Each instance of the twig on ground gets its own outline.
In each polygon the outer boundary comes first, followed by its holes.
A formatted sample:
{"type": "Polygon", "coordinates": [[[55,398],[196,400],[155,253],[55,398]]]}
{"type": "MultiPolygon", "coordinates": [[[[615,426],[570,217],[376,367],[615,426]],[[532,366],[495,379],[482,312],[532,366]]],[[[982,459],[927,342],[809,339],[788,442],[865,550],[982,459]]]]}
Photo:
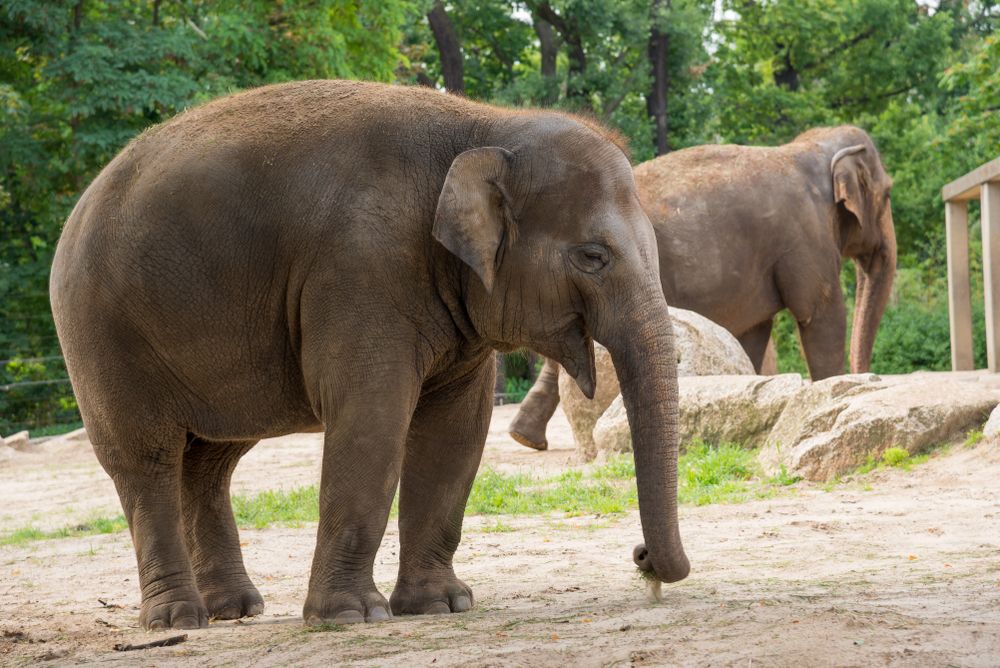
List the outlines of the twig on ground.
{"type": "Polygon", "coordinates": [[[125,651],[140,650],[159,647],[171,646],[185,642],[188,638],[188,634],[173,636],[146,643],[138,644],[129,644],[119,643],[114,645],[115,651],[125,651]]]}

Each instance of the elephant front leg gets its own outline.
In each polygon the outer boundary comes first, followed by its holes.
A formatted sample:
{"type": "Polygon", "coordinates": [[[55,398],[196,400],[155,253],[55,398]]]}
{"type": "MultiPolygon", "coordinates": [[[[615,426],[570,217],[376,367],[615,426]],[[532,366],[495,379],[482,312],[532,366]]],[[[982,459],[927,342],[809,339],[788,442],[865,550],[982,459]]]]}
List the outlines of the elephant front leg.
{"type": "Polygon", "coordinates": [[[547,425],[560,401],[558,386],[559,364],[547,358],[538,377],[520,405],[518,412],[510,426],[509,433],[518,443],[537,450],[546,450],[548,445],[546,434],[547,425]]]}
{"type": "Polygon", "coordinates": [[[471,589],[454,575],[452,560],[459,543],[465,507],[482,455],[492,410],[493,364],[487,360],[456,381],[421,397],[408,435],[400,489],[400,568],[396,586],[391,596],[392,611],[397,614],[433,614],[468,611],[473,606],[474,599],[471,589]]]}
{"type": "Polygon", "coordinates": [[[353,390],[350,397],[342,400],[326,429],[320,495],[320,518],[317,543],[303,616],[306,623],[312,625],[384,620],[391,617],[389,605],[373,582],[374,559],[385,530],[392,501],[398,482],[406,433],[415,403],[418,384],[396,378],[373,384],[369,391],[353,390]]]}

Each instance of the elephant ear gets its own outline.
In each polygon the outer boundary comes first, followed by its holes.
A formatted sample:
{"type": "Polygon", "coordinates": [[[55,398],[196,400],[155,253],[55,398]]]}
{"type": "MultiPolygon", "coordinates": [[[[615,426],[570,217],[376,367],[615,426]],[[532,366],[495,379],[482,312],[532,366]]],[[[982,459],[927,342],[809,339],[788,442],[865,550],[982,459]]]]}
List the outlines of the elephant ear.
{"type": "Polygon", "coordinates": [[[854,215],[863,230],[869,229],[868,210],[867,202],[870,176],[860,154],[867,150],[864,145],[857,145],[840,149],[831,160],[831,170],[833,179],[834,199],[839,204],[843,204],[846,209],[854,215]]]}
{"type": "Polygon", "coordinates": [[[439,242],[471,268],[479,277],[488,292],[492,291],[497,267],[508,226],[512,223],[510,212],[511,208],[507,185],[514,157],[512,153],[500,147],[484,147],[465,151],[455,158],[448,172],[438,202],[432,234],[439,242]]]}

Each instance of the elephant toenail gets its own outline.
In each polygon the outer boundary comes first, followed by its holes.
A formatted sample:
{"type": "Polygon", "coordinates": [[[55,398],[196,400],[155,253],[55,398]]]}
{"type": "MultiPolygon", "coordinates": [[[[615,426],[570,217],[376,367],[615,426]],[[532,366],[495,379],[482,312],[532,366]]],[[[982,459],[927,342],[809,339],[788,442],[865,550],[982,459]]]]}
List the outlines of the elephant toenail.
{"type": "Polygon", "coordinates": [[[154,631],[164,630],[168,628],[166,623],[162,620],[157,619],[150,622],[148,626],[149,630],[154,631]]]}
{"type": "Polygon", "coordinates": [[[345,624],[360,623],[365,621],[365,619],[361,612],[354,610],[344,610],[336,615],[332,620],[334,624],[345,624]]]}
{"type": "Polygon", "coordinates": [[[451,612],[451,610],[448,604],[442,601],[438,601],[431,604],[425,609],[424,614],[430,615],[443,614],[447,614],[451,612]]]}
{"type": "Polygon", "coordinates": [[[382,607],[374,607],[369,613],[367,621],[372,622],[384,621],[391,618],[391,613],[382,607]]]}
{"type": "Polygon", "coordinates": [[[452,612],[464,612],[469,610],[473,607],[471,601],[468,596],[460,595],[455,598],[452,607],[452,612]]]}
{"type": "Polygon", "coordinates": [[[254,603],[248,607],[246,612],[246,616],[251,617],[256,616],[262,614],[264,607],[264,603],[254,603]]]}

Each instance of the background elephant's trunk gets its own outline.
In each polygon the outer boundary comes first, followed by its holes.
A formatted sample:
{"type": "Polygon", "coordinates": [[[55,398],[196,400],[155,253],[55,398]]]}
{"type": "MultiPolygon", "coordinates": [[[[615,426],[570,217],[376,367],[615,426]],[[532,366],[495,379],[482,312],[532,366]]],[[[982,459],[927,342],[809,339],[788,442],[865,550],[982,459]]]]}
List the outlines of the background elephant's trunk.
{"type": "Polygon", "coordinates": [[[896,268],[896,243],[891,212],[887,211],[883,214],[881,222],[882,246],[874,251],[869,257],[856,260],[857,289],[852,331],[850,359],[852,373],[864,373],[869,371],[871,363],[872,353],[878,327],[890,297],[896,268]]]}
{"type": "Polygon", "coordinates": [[[619,380],[630,426],[634,453],[640,511],[645,544],[636,548],[633,558],[639,567],[665,582],[674,582],[687,577],[690,568],[679,535],[677,504],[678,480],[678,393],[672,328],[664,298],[661,293],[629,310],[632,315],[615,324],[612,335],[607,343],[619,380]]]}

